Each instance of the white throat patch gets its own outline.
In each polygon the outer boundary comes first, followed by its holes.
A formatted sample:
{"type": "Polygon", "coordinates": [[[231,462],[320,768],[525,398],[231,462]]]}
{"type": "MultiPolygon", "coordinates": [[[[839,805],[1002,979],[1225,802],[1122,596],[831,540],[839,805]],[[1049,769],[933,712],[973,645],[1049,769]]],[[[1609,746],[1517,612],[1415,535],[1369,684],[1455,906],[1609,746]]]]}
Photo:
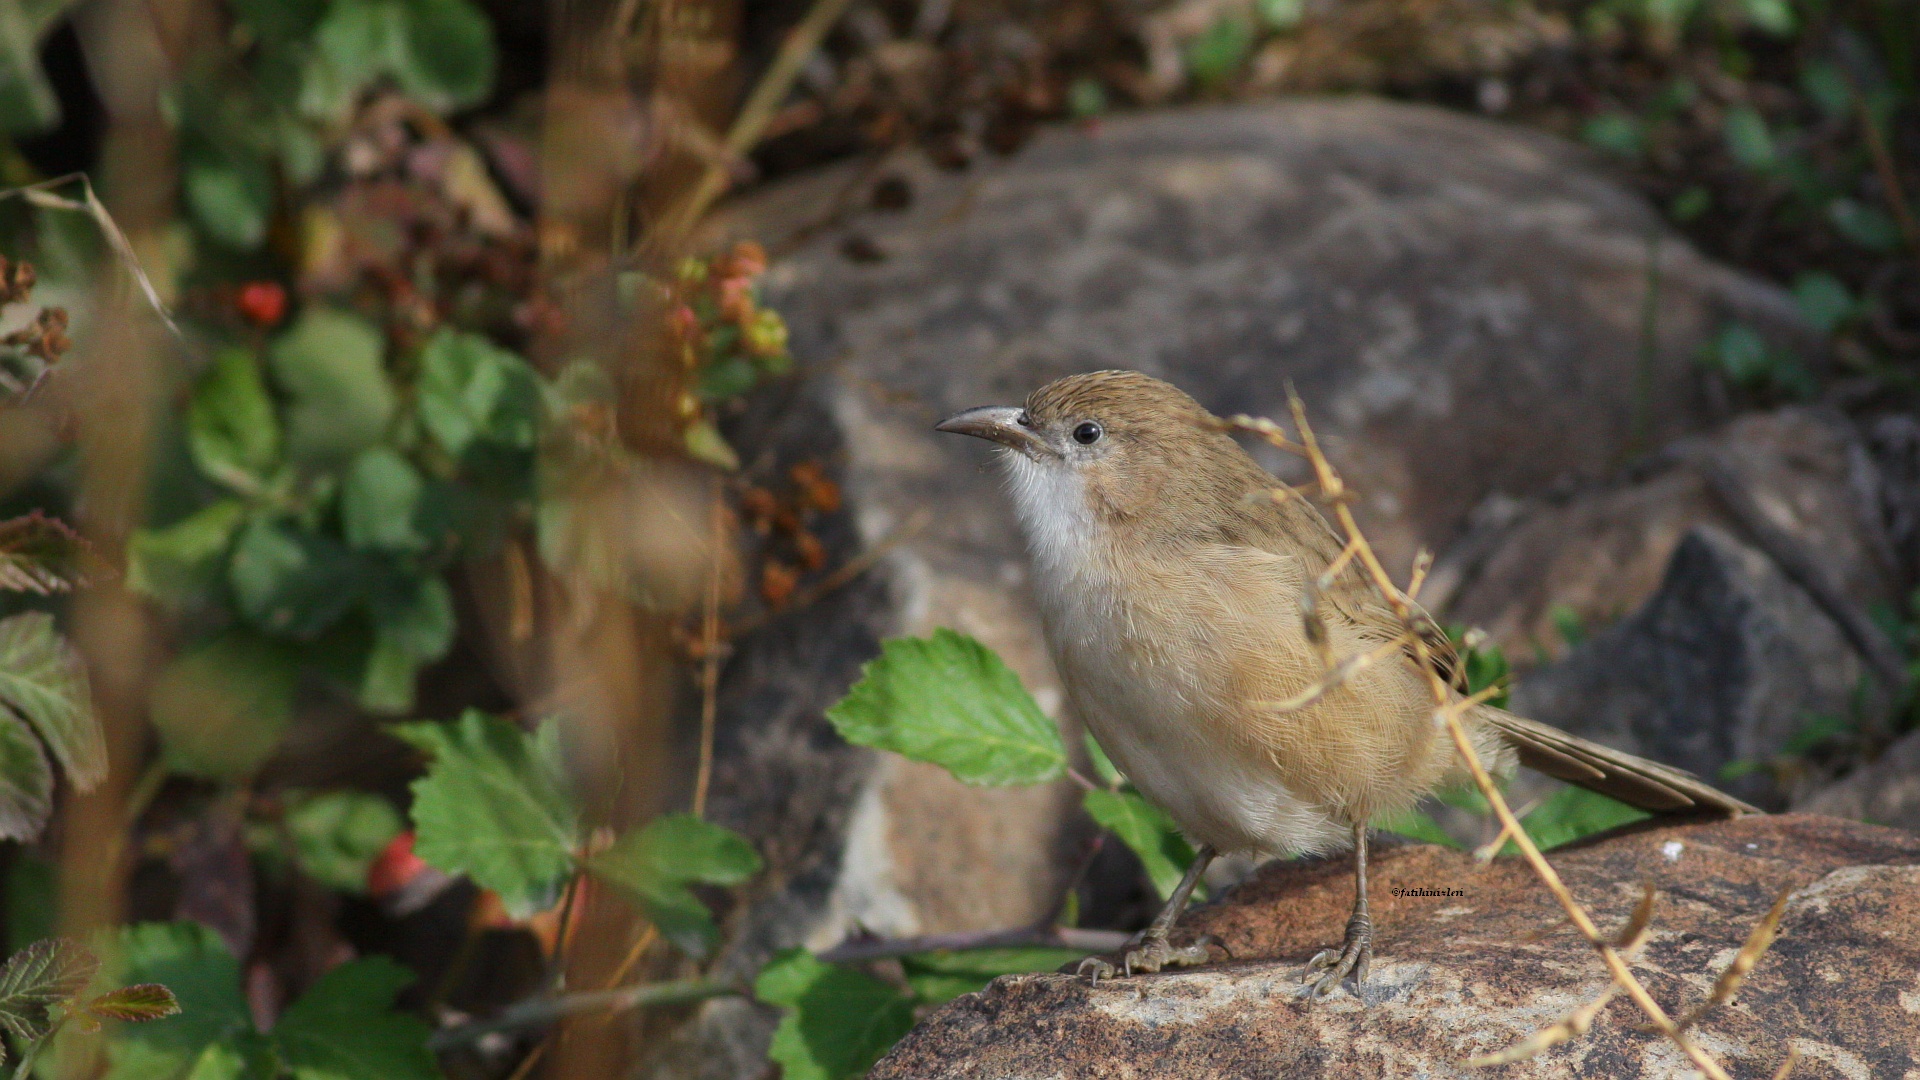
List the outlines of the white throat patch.
{"type": "Polygon", "coordinates": [[[1039,577],[1053,585],[1091,569],[1095,530],[1095,522],[1083,481],[1076,471],[1062,464],[1038,463],[1015,451],[1002,451],[1015,509],[1039,577]]]}

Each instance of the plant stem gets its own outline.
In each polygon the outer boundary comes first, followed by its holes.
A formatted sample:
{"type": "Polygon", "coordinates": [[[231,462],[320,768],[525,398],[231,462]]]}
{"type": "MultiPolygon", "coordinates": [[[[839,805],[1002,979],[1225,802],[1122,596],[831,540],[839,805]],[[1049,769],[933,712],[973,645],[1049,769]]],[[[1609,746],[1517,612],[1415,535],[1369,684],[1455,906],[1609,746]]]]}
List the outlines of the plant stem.
{"type": "Polygon", "coordinates": [[[1132,935],[1118,931],[1094,930],[1048,926],[1034,926],[999,930],[963,932],[888,939],[850,940],[819,954],[819,960],[830,963],[851,963],[935,951],[959,951],[1015,947],[1055,947],[1093,952],[1109,952],[1124,946],[1132,935]]]}
{"type": "Polygon", "coordinates": [[[692,979],[658,983],[640,984],[611,990],[589,991],[534,998],[512,1005],[492,1019],[469,1023],[435,1032],[428,1040],[428,1048],[437,1052],[468,1044],[490,1034],[543,1026],[568,1017],[595,1012],[618,1013],[638,1008],[689,1003],[717,997],[743,995],[746,989],[737,983],[713,979],[692,979]]]}

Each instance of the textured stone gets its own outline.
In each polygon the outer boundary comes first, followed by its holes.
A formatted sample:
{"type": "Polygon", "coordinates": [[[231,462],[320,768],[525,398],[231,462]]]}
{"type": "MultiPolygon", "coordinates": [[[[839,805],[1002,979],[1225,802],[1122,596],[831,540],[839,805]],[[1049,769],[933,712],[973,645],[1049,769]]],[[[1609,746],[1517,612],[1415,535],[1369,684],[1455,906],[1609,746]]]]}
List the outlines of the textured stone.
{"type": "MultiPolygon", "coordinates": [[[[1517,684],[1510,707],[1525,715],[1636,754],[1679,765],[1710,779],[1731,761],[1765,762],[1781,752],[1788,740],[1817,717],[1846,717],[1863,665],[1831,620],[1763,554],[1714,526],[1700,525],[1689,531],[1677,546],[1659,591],[1637,612],[1586,641],[1560,663],[1529,674],[1517,684]]],[[[1720,784],[1748,801],[1782,806],[1787,793],[1774,790],[1772,778],[1763,769],[1720,784]]]]}
{"type": "Polygon", "coordinates": [[[1872,762],[1814,792],[1797,804],[1796,809],[1896,827],[1920,833],[1920,733],[1910,733],[1896,742],[1872,762]]]}
{"type": "MultiPolygon", "coordinates": [[[[1192,913],[1175,933],[1176,941],[1211,933],[1232,958],[1212,966],[1090,986],[1072,975],[1008,976],[933,1013],[875,1068],[873,1080],[972,1078],[1288,1078],[1376,1076],[1682,1077],[1690,1068],[1672,1043],[1638,1029],[1644,1018],[1622,997],[1601,1011],[1590,1033],[1491,1075],[1463,1068],[1464,1058],[1506,1048],[1597,996],[1609,980],[1598,958],[1562,921],[1558,905],[1518,859],[1501,858],[1484,867],[1458,851],[1411,845],[1381,850],[1372,864],[1377,959],[1364,1005],[1346,989],[1317,1003],[1294,996],[1305,958],[1337,939],[1352,894],[1349,859],[1271,863],[1220,902],[1192,913]],[[1394,896],[1394,890],[1459,890],[1459,897],[1394,896]]],[[[1632,966],[1657,1001],[1673,1014],[1699,1003],[1782,888],[1794,888],[1777,940],[1732,1003],[1708,1013],[1693,1034],[1736,1077],[1768,1077],[1792,1046],[1802,1054],[1801,1075],[1902,1078],[1920,1063],[1920,837],[1811,815],[1651,827],[1582,842],[1549,856],[1569,887],[1604,928],[1623,925],[1647,881],[1661,890],[1649,942],[1632,966]]]]}
{"type": "Polygon", "coordinates": [[[1881,494],[1892,487],[1850,424],[1836,413],[1793,408],[1744,416],[1709,434],[1682,438],[1613,482],[1523,501],[1495,495],[1478,510],[1479,523],[1440,558],[1423,596],[1451,621],[1481,628],[1521,667],[1540,655],[1558,655],[1565,645],[1551,613],[1564,608],[1588,628],[1605,627],[1637,609],[1658,590],[1681,538],[1697,524],[1712,524],[1740,536],[1743,531],[1701,469],[1708,455],[1724,463],[1775,527],[1818,556],[1842,597],[1863,609],[1895,597],[1903,572],[1894,553],[1897,518],[1881,494]]]}

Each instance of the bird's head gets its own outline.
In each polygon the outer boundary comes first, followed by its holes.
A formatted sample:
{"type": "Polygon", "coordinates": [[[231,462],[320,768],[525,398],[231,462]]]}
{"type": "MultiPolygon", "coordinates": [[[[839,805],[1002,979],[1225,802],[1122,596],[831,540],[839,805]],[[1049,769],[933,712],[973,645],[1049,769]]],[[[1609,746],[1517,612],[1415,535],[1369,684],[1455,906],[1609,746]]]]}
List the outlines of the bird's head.
{"type": "Polygon", "coordinates": [[[1017,504],[1031,536],[1078,520],[1158,533],[1170,529],[1183,533],[1216,520],[1241,502],[1250,488],[1268,486],[1272,482],[1194,399],[1169,383],[1133,371],[1109,370],[1065,377],[1038,389],[1020,406],[987,406],[966,410],[938,423],[937,430],[971,435],[999,444],[1013,480],[1017,504]]]}

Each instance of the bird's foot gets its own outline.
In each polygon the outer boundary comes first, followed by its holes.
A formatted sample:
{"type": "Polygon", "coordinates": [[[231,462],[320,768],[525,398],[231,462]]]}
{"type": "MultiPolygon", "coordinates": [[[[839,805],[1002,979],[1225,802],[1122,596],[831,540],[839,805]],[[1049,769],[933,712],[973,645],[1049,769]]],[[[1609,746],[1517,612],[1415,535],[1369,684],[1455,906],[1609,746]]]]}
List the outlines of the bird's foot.
{"type": "Polygon", "coordinates": [[[1325,949],[1309,960],[1303,980],[1303,995],[1322,999],[1337,988],[1350,972],[1353,976],[1356,992],[1366,981],[1372,955],[1370,918],[1358,913],[1349,921],[1344,945],[1340,950],[1325,949]]]}
{"type": "Polygon", "coordinates": [[[1078,974],[1086,976],[1095,984],[1101,979],[1132,975],[1137,972],[1160,972],[1163,968],[1193,966],[1207,963],[1211,958],[1206,945],[1209,938],[1204,937],[1189,946],[1175,947],[1171,945],[1166,934],[1149,932],[1138,947],[1130,950],[1123,957],[1122,967],[1118,969],[1111,963],[1099,957],[1088,957],[1080,963],[1078,974]]]}

